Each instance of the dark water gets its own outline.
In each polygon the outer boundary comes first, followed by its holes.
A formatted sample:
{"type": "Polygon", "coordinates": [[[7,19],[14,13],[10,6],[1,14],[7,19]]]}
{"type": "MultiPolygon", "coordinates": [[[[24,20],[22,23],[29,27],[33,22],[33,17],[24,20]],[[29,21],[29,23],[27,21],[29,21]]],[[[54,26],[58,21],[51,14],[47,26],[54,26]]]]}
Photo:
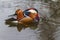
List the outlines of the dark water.
{"type": "MultiPolygon", "coordinates": [[[[18,0],[1,0],[0,3],[0,40],[59,40],[60,39],[59,34],[60,36],[60,33],[57,32],[60,32],[59,29],[56,33],[55,31],[60,28],[58,26],[58,28],[54,25],[51,25],[54,23],[50,24],[49,25],[50,21],[49,23],[43,22],[43,24],[37,25],[40,27],[34,27],[36,26],[32,27],[17,27],[17,26],[13,24],[15,26],[10,26],[8,25],[9,23],[6,24],[5,22],[7,22],[5,20],[9,18],[8,16],[15,13],[16,9],[20,9],[24,10],[28,8],[33,7],[37,9],[38,9],[39,13],[40,11],[41,16],[46,16],[50,17],[49,10],[49,8],[47,8],[48,4],[44,5],[45,3],[42,4],[40,1],[34,1],[32,2],[29,0],[30,1],[26,0],[22,0],[24,1],[20,0],[16,1],[18,0]],[[57,36],[59,37],[56,37],[57,36]]],[[[9,22],[9,21],[8,20],[8,22],[9,22]]],[[[11,25],[12,25],[12,24],[11,23],[11,25]]]]}

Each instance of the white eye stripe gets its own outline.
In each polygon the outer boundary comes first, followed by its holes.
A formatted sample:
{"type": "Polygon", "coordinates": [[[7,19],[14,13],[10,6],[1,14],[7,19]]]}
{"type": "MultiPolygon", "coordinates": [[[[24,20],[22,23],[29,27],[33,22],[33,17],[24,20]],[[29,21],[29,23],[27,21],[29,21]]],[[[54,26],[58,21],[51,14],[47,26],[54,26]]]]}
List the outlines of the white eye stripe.
{"type": "Polygon", "coordinates": [[[31,9],[32,10],[27,11],[33,13],[38,13],[36,11],[31,9]]]}

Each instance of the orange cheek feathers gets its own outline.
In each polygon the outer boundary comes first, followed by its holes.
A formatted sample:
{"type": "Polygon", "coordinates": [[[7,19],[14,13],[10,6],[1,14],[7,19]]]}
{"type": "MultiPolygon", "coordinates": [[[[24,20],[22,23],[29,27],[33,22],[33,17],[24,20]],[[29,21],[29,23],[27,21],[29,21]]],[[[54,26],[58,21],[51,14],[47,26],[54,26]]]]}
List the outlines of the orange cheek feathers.
{"type": "Polygon", "coordinates": [[[19,20],[23,18],[24,18],[23,11],[21,10],[17,11],[16,10],[17,16],[17,20],[19,20]]]}

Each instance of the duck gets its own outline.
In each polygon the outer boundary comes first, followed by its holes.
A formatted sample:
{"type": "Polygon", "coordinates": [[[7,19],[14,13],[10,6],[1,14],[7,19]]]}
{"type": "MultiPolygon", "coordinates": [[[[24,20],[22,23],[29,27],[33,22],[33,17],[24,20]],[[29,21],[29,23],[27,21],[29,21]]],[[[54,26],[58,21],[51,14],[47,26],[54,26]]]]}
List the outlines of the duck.
{"type": "Polygon", "coordinates": [[[13,21],[13,22],[25,25],[25,26],[29,26],[27,25],[30,24],[34,22],[39,22],[39,17],[38,10],[35,8],[29,8],[25,10],[24,11],[20,9],[18,9],[14,12],[16,13],[12,15],[15,16],[17,16],[15,21],[13,21]]]}

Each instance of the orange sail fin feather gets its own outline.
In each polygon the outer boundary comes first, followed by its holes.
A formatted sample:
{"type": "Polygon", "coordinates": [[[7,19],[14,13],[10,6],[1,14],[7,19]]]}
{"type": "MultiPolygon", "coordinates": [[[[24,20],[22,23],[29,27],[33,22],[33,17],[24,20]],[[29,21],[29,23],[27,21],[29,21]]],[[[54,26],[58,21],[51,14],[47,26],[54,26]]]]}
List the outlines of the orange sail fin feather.
{"type": "Polygon", "coordinates": [[[19,20],[25,17],[24,16],[22,9],[21,11],[21,9],[17,9],[19,10],[16,10],[17,18],[17,20],[19,20]]]}

